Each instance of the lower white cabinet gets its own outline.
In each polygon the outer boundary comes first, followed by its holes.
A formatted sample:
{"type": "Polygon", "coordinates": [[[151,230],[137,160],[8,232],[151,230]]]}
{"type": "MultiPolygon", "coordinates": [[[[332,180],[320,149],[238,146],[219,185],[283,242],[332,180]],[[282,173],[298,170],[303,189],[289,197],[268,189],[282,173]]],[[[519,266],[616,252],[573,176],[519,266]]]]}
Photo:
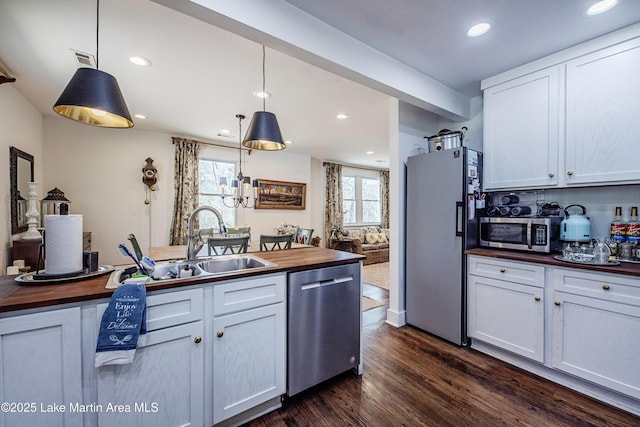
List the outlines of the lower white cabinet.
{"type": "Polygon", "coordinates": [[[591,271],[583,269],[507,260],[471,255],[467,258],[468,272],[468,334],[473,338],[472,347],[571,388],[636,414],[640,416],[640,277],[591,271]]]}
{"type": "Polygon", "coordinates": [[[544,289],[526,285],[483,277],[470,275],[468,283],[469,336],[539,362],[544,362],[544,312],[543,295],[544,289]]]}
{"type": "Polygon", "coordinates": [[[83,426],[83,416],[81,412],[72,410],[72,406],[82,403],[81,344],[81,310],[77,307],[9,317],[0,319],[0,402],[8,406],[0,412],[0,426],[5,427],[34,426],[83,426]]]}
{"type": "MultiPolygon", "coordinates": [[[[195,289],[152,295],[147,298],[147,332],[144,345],[136,349],[133,363],[122,365],[109,365],[97,368],[97,396],[99,405],[98,422],[99,426],[202,426],[204,410],[204,350],[203,289],[195,289]]],[[[97,310],[99,323],[107,304],[100,304],[97,310]]]]}
{"type": "Polygon", "coordinates": [[[214,286],[213,353],[213,411],[214,423],[218,423],[284,394],[286,385],[286,342],[285,275],[277,275],[226,283],[214,286]]]}
{"type": "Polygon", "coordinates": [[[554,269],[551,275],[554,289],[551,312],[552,366],[557,369],[631,396],[640,400],[640,287],[636,280],[620,276],[592,273],[586,273],[564,269],[554,269]]]}

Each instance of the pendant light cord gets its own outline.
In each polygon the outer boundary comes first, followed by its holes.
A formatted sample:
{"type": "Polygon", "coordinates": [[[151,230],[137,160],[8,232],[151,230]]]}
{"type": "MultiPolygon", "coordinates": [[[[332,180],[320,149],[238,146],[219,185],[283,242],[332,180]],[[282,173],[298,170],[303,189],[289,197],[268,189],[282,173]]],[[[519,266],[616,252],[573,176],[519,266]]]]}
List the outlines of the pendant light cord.
{"type": "Polygon", "coordinates": [[[97,0],[96,22],[96,69],[99,69],[99,18],[100,0],[97,0]]]}
{"type": "Polygon", "coordinates": [[[265,47],[266,46],[262,45],[263,54],[262,63],[262,74],[263,82],[262,86],[263,100],[263,111],[266,111],[266,100],[265,79],[265,47]]]}

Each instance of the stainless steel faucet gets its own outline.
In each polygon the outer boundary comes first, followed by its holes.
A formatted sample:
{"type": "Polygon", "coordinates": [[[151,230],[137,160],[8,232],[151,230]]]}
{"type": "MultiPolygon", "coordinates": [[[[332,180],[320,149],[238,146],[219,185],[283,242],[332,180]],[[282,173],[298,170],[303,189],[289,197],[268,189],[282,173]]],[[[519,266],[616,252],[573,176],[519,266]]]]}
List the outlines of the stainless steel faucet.
{"type": "Polygon", "coordinates": [[[227,231],[221,213],[216,209],[210,206],[200,206],[193,211],[189,217],[188,224],[188,243],[187,247],[186,256],[187,261],[195,260],[197,253],[202,246],[196,249],[193,225],[194,220],[198,214],[202,211],[206,210],[211,212],[215,214],[218,220],[219,228],[220,233],[224,235],[227,231]]]}

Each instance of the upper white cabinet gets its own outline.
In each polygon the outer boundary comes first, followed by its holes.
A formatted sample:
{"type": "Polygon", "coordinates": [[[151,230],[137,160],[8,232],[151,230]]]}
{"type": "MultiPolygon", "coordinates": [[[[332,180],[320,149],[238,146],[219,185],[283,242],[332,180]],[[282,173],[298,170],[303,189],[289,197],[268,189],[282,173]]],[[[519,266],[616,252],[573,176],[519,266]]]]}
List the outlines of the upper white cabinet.
{"type": "Polygon", "coordinates": [[[484,185],[486,190],[494,189],[553,186],[557,184],[559,129],[559,91],[560,67],[554,67],[527,75],[487,89],[484,93],[484,185]]]}
{"type": "Polygon", "coordinates": [[[566,144],[565,179],[567,184],[610,183],[640,181],[640,165],[634,153],[638,153],[637,125],[640,121],[640,81],[638,74],[640,68],[640,38],[580,57],[567,63],[566,96],[567,105],[566,118],[566,144]]]}
{"type": "Polygon", "coordinates": [[[601,48],[601,44],[594,45],[591,53],[581,50],[579,55],[568,56],[549,67],[549,61],[540,60],[547,67],[533,71],[531,67],[523,67],[521,76],[507,73],[502,82],[494,78],[484,83],[484,186],[486,190],[560,187],[632,183],[640,182],[640,165],[633,154],[638,148],[634,137],[635,126],[640,120],[640,80],[636,77],[640,66],[640,36],[601,48]]]}

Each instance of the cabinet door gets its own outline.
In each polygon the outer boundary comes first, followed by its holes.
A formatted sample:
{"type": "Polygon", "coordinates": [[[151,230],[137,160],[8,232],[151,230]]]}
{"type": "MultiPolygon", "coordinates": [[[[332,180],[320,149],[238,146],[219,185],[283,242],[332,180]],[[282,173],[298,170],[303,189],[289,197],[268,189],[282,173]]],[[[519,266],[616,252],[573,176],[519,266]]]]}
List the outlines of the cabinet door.
{"type": "Polygon", "coordinates": [[[554,291],[552,310],[552,363],[553,367],[636,398],[640,398],[640,370],[638,366],[640,351],[640,307],[612,302],[554,291]]]}
{"type": "Polygon", "coordinates": [[[285,393],[285,365],[286,361],[285,346],[285,315],[284,302],[214,318],[213,371],[213,403],[214,423],[220,422],[285,393]]]}
{"type": "Polygon", "coordinates": [[[469,275],[468,286],[468,305],[469,314],[468,335],[473,338],[510,351],[517,354],[539,362],[544,362],[544,316],[543,293],[545,289],[477,276],[469,275]]]}
{"type": "Polygon", "coordinates": [[[555,186],[558,182],[559,110],[559,93],[560,67],[552,67],[488,88],[484,93],[484,185],[487,190],[510,188],[543,187],[555,186]]]}
{"type": "Polygon", "coordinates": [[[566,131],[566,184],[640,182],[640,163],[637,158],[638,147],[637,140],[637,125],[640,121],[640,80],[637,73],[640,68],[640,38],[638,38],[576,59],[567,63],[566,93],[567,98],[566,131]]]}
{"type": "Polygon", "coordinates": [[[98,368],[98,401],[102,410],[98,413],[99,426],[199,426],[203,425],[204,359],[204,342],[200,342],[203,332],[203,321],[191,323],[159,330],[148,333],[144,347],[137,348],[133,363],[124,365],[111,365],[98,368]]]}
{"type": "Polygon", "coordinates": [[[22,411],[0,411],[0,426],[81,426],[83,422],[82,413],[70,411],[70,405],[82,403],[81,355],[81,323],[80,308],[70,308],[46,312],[5,318],[0,320],[0,366],[2,373],[0,380],[0,401],[18,405],[28,404],[22,411]],[[61,404],[67,409],[63,412],[55,411],[61,404]]]}

